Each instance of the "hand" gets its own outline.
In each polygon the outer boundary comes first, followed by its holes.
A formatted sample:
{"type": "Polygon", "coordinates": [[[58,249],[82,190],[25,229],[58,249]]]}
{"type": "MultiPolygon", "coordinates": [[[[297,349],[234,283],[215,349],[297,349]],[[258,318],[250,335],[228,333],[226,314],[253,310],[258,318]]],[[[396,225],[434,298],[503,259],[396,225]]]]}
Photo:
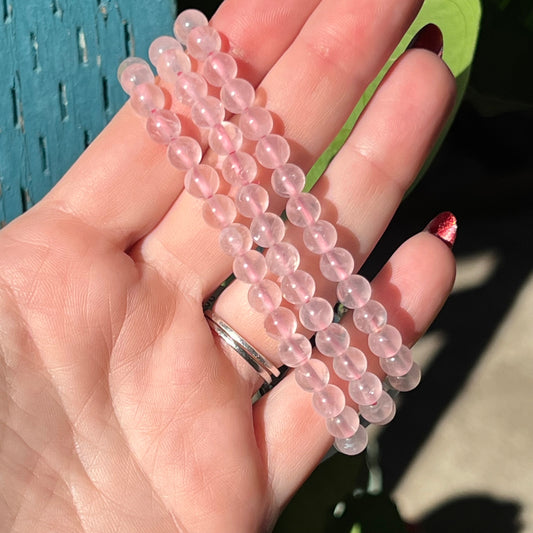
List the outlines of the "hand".
{"type": "MultiPolygon", "coordinates": [[[[0,231],[0,429],[0,531],[9,532],[229,532],[266,531],[272,527],[280,511],[332,444],[322,419],[314,413],[309,395],[301,391],[290,374],[252,408],[250,398],[260,384],[255,372],[213,336],[203,316],[202,302],[231,271],[231,260],[217,249],[218,232],[206,226],[200,214],[201,203],[182,191],[183,176],[167,163],[165,149],[148,138],[142,121],[127,104],[57,186],[38,206],[0,231]]],[[[367,84],[375,76],[415,16],[421,1],[301,0],[226,0],[211,22],[226,36],[244,77],[260,88],[259,95],[278,119],[275,128],[290,141],[293,161],[308,170],[343,124],[367,84]]],[[[400,58],[377,92],[348,141],[313,191],[321,198],[325,217],[340,229],[340,245],[351,249],[359,267],[379,238],[436,139],[454,98],[454,80],[440,57],[424,49],[410,49],[400,58]]],[[[390,322],[400,329],[406,344],[412,345],[426,329],[449,293],[455,272],[451,250],[429,233],[420,233],[402,245],[373,282],[374,296],[388,308],[390,322]]],[[[277,365],[275,346],[264,334],[261,316],[249,309],[243,284],[234,283],[217,302],[217,312],[277,365]]],[[[320,287],[318,291],[332,299],[331,287],[320,287]]]]}

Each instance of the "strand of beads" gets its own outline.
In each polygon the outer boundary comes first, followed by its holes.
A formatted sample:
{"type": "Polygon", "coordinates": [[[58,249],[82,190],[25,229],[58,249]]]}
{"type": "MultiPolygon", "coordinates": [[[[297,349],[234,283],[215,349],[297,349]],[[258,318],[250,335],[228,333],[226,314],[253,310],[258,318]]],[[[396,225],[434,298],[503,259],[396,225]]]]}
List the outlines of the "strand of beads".
{"type": "MultiPolygon", "coordinates": [[[[156,85],[154,75],[149,65],[143,59],[131,57],[123,61],[118,70],[118,78],[125,92],[130,95],[130,103],[137,113],[147,118],[146,128],[151,138],[161,144],[167,145],[167,156],[171,164],[177,168],[186,171],[184,185],[192,195],[202,198],[211,203],[211,208],[204,209],[204,218],[217,219],[212,213],[231,212],[231,207],[226,200],[226,196],[216,194],[219,186],[218,174],[208,165],[200,165],[202,150],[198,142],[193,138],[181,135],[181,121],[176,114],[164,108],[165,98],[163,91],[156,85]]],[[[178,41],[170,37],[159,37],[150,47],[149,54],[152,61],[158,64],[158,74],[167,81],[174,73],[191,73],[191,63],[178,41]]],[[[207,94],[207,84],[201,79],[205,88],[207,94]]]]}
{"type": "MultiPolygon", "coordinates": [[[[355,348],[348,351],[349,335],[343,326],[332,324],[333,308],[325,299],[314,297],[315,281],[309,273],[299,270],[299,253],[295,247],[282,241],[286,230],[280,216],[266,212],[268,205],[268,192],[257,184],[230,182],[240,186],[236,198],[237,208],[242,215],[252,219],[250,227],[252,240],[267,251],[265,259],[256,251],[239,246],[250,239],[242,225],[232,225],[222,230],[221,243],[223,250],[234,256],[234,272],[237,278],[250,284],[249,301],[253,308],[267,315],[265,325],[268,333],[280,336],[279,353],[281,361],[288,366],[296,368],[296,378],[301,387],[313,393],[313,403],[317,411],[327,419],[328,430],[338,439],[351,437],[352,449],[365,447],[367,439],[364,428],[360,428],[357,412],[346,405],[344,395],[339,388],[329,384],[329,373],[325,364],[317,360],[309,360],[312,349],[308,338],[296,332],[296,319],[290,311],[280,307],[281,299],[277,285],[264,279],[267,269],[282,279],[283,296],[291,303],[300,306],[300,320],[303,326],[316,333],[317,343],[328,356],[340,355],[361,373],[366,370],[366,359],[363,353],[355,348]],[[230,246],[235,242],[240,242],[238,247],[230,246]]],[[[273,170],[273,181],[281,188],[290,190],[292,199],[300,202],[295,208],[295,216],[309,219],[313,210],[318,217],[321,207],[313,196],[302,193],[306,176],[300,168],[287,162],[290,154],[288,143],[280,136],[271,134],[272,119],[268,110],[251,104],[255,98],[255,91],[247,81],[219,75],[212,85],[221,86],[221,99],[228,111],[240,115],[239,124],[245,137],[256,142],[255,157],[262,166],[273,170]],[[301,205],[308,199],[312,205],[301,205]]],[[[191,30],[187,36],[188,48],[207,64],[214,55],[218,63],[231,64],[232,57],[219,51],[215,29],[200,25],[191,30]]],[[[229,154],[228,159],[238,167],[240,163],[234,154],[229,154]]]]}
{"type": "Polygon", "coordinates": [[[410,349],[402,343],[402,337],[398,330],[387,323],[387,311],[379,302],[370,298],[366,303],[354,301],[352,297],[346,289],[346,285],[339,284],[337,292],[340,303],[353,310],[352,320],[359,331],[368,334],[368,344],[371,352],[379,358],[380,366],[387,376],[387,381],[391,388],[401,392],[411,391],[419,384],[421,375],[419,366],[413,361],[410,349]]]}
{"type": "MultiPolygon", "coordinates": [[[[287,213],[289,219],[294,225],[304,227],[304,243],[310,251],[320,255],[320,270],[327,279],[338,283],[339,300],[347,306],[359,290],[354,323],[360,330],[370,333],[369,346],[372,352],[380,358],[382,368],[388,375],[388,384],[398,390],[411,390],[420,380],[420,370],[412,362],[408,348],[402,345],[401,334],[386,322],[386,312],[382,305],[371,299],[371,285],[361,276],[353,275],[354,261],[348,250],[336,246],[336,230],[329,222],[319,219],[321,208],[317,199],[311,194],[302,192],[306,177],[300,168],[287,162],[290,154],[288,143],[280,136],[271,134],[272,120],[268,111],[252,104],[255,95],[253,87],[243,80],[233,79],[225,82],[221,91],[221,99],[228,111],[240,115],[239,124],[246,138],[257,141],[255,157],[262,166],[273,170],[272,183],[274,190],[282,197],[288,198],[287,213]],[[372,310],[385,311],[381,322],[373,320],[372,310]],[[248,125],[254,126],[250,131],[246,129],[248,125]]],[[[297,269],[299,261],[297,249],[281,241],[283,234],[279,228],[278,240],[272,238],[274,227],[281,228],[281,222],[277,216],[266,212],[266,200],[263,207],[256,201],[253,209],[240,210],[242,215],[252,217],[253,239],[260,246],[267,248],[266,261],[271,271],[282,278],[282,296],[291,303],[300,306],[299,320],[307,329],[316,332],[316,344],[321,353],[334,358],[334,367],[338,375],[350,381],[350,395],[360,406],[360,411],[367,421],[379,424],[387,423],[395,415],[395,406],[376,375],[366,370],[366,358],[360,350],[349,346],[349,335],[343,326],[333,323],[333,309],[327,300],[314,296],[315,284],[313,278],[306,272],[297,269]],[[275,259],[269,265],[269,256],[275,259]]],[[[243,186],[236,198],[268,197],[266,191],[256,184],[243,186]]],[[[200,36],[204,31],[210,34],[217,33],[211,28],[197,28],[192,32],[200,36]]],[[[306,363],[297,375],[311,372],[306,363]]],[[[217,57],[226,56],[226,62],[230,62],[230,55],[217,52],[217,57]]],[[[256,292],[253,286],[250,293],[256,292]]]]}
{"type": "MultiPolygon", "coordinates": [[[[369,334],[368,343],[371,352],[378,357],[382,368],[387,375],[387,385],[397,390],[410,390],[416,386],[421,378],[418,366],[413,363],[409,349],[403,345],[401,336],[397,329],[387,323],[386,309],[378,302],[371,299],[371,286],[365,278],[353,273],[355,261],[348,250],[336,246],[338,233],[330,222],[320,219],[321,207],[318,199],[309,193],[303,193],[299,187],[280,183],[274,173],[272,179],[273,189],[279,196],[288,197],[286,211],[288,219],[292,224],[303,228],[303,241],[308,250],[319,256],[319,268],[325,278],[337,284],[337,299],[347,308],[354,309],[353,322],[360,331],[369,334]]],[[[316,347],[322,354],[333,358],[333,367],[339,377],[349,381],[349,395],[359,406],[359,413],[368,422],[380,425],[386,424],[394,417],[396,410],[394,401],[384,388],[378,376],[367,370],[367,362],[364,353],[350,345],[350,338],[346,329],[333,321],[333,309],[327,301],[312,296],[301,289],[301,276],[290,275],[282,280],[282,287],[286,288],[283,295],[294,303],[300,304],[300,318],[303,325],[316,332],[316,347]]],[[[336,448],[345,453],[359,453],[362,436],[356,434],[352,436],[338,436],[335,441],[336,448]]],[[[340,417],[330,423],[342,424],[344,420],[340,417]]]]}
{"type": "MultiPolygon", "coordinates": [[[[233,221],[236,215],[236,211],[233,201],[225,195],[218,194],[219,182],[218,174],[211,166],[200,164],[203,150],[196,140],[190,137],[175,135],[164,135],[159,132],[173,129],[177,119],[175,114],[164,110],[157,116],[158,134],[153,138],[158,142],[168,145],[167,156],[171,164],[180,170],[186,171],[184,185],[188,192],[194,196],[205,200],[202,213],[204,218],[209,225],[220,228],[233,221]]],[[[207,95],[208,87],[203,77],[191,71],[191,62],[178,40],[164,36],[155,40],[150,47],[149,54],[152,63],[156,66],[159,76],[168,83],[174,83],[181,102],[191,107],[191,118],[198,127],[213,130],[222,126],[225,112],[221,103],[217,99],[207,95]]],[[[226,137],[219,142],[211,142],[213,149],[223,154],[225,149],[235,151],[243,140],[238,135],[230,139],[226,137]]],[[[123,63],[125,70],[129,68],[128,62],[137,65],[137,69],[142,71],[143,78],[154,79],[150,67],[143,61],[137,58],[130,58],[123,63]]],[[[124,76],[121,72],[118,77],[123,80],[124,76]]],[[[128,87],[123,83],[126,93],[128,87]]],[[[161,90],[155,86],[161,95],[161,90]]]]}
{"type": "MultiPolygon", "coordinates": [[[[235,276],[249,285],[248,298],[252,308],[266,315],[265,324],[267,332],[278,339],[280,359],[285,365],[298,368],[298,381],[304,389],[313,392],[313,404],[316,410],[329,421],[340,417],[344,424],[326,424],[333,434],[353,435],[360,425],[356,410],[346,406],[344,394],[341,389],[329,383],[329,372],[326,365],[318,360],[310,360],[312,349],[309,339],[296,332],[297,320],[292,311],[280,306],[282,298],[279,286],[265,277],[268,271],[281,277],[293,274],[299,266],[299,253],[295,247],[282,241],[285,234],[285,224],[279,215],[268,212],[268,191],[253,181],[256,174],[255,169],[251,180],[249,173],[241,170],[251,164],[249,154],[227,150],[227,158],[222,166],[222,174],[230,184],[239,187],[235,196],[237,209],[243,216],[251,219],[250,230],[241,224],[231,224],[221,230],[220,241],[222,249],[234,258],[233,269],[235,276]],[[267,250],[266,257],[249,246],[252,241],[267,250]]],[[[220,50],[220,39],[214,29],[202,24],[201,15],[185,12],[176,21],[175,34],[180,40],[185,41],[190,54],[204,63],[204,75],[212,86],[221,87],[221,100],[228,111],[239,116],[239,129],[246,138],[257,143],[255,154],[257,160],[266,168],[276,168],[281,180],[286,173],[296,173],[302,189],[305,183],[305,175],[297,166],[287,164],[290,150],[282,137],[270,134],[273,124],[272,117],[266,109],[253,105],[256,90],[245,80],[237,78],[233,58],[220,50]]],[[[224,138],[228,129],[226,124],[223,132],[219,125],[215,130],[217,137],[224,138]]],[[[309,274],[300,271],[314,288],[314,281],[309,274]]]]}
{"type": "MultiPolygon", "coordinates": [[[[174,86],[174,92],[177,100],[191,108],[191,118],[198,127],[209,130],[208,141],[210,148],[222,158],[222,175],[229,184],[253,182],[257,174],[257,167],[252,157],[247,153],[240,151],[243,139],[242,132],[234,124],[224,121],[224,107],[218,98],[208,95],[208,81],[211,85],[220,84],[222,79],[231,81],[236,76],[237,68],[235,61],[230,55],[220,52],[221,40],[217,32],[208,26],[205,15],[190,9],[179,16],[175,24],[175,35],[181,41],[164,37],[155,40],[151,47],[155,50],[151,59],[159,74],[165,81],[174,86]],[[188,53],[198,61],[204,61],[204,75],[189,70],[182,69],[182,61],[174,59],[186,55],[181,46],[188,42],[188,53]]],[[[206,198],[207,206],[203,213],[207,223],[218,228],[223,228],[234,220],[237,211],[233,202],[227,195],[223,201],[221,194],[212,198],[206,198]]],[[[186,178],[185,185],[188,191],[192,192],[189,187],[190,180],[186,178]]],[[[202,179],[196,175],[196,180],[202,179]]]]}
{"type": "MultiPolygon", "coordinates": [[[[293,268],[286,271],[273,271],[282,277],[282,293],[286,300],[300,307],[299,320],[307,329],[316,332],[316,344],[321,353],[334,358],[334,368],[339,376],[350,381],[350,395],[360,406],[360,412],[368,422],[385,425],[395,415],[395,404],[376,375],[366,370],[366,358],[360,350],[350,346],[349,335],[345,328],[332,322],[334,308],[325,300],[314,296],[315,284],[313,278],[306,272],[293,268]]],[[[321,255],[320,268],[325,278],[342,284],[338,290],[346,296],[353,295],[359,289],[359,306],[369,302],[371,293],[370,284],[363,277],[353,274],[354,260],[347,250],[335,247],[336,239],[336,230],[328,221],[318,220],[321,209],[317,199],[310,194],[302,192],[305,179],[302,169],[288,163],[289,148],[284,139],[271,135],[260,138],[255,153],[257,160],[265,167],[274,169],[272,180],[274,190],[283,197],[288,197],[287,212],[289,220],[297,226],[304,226],[304,242],[310,251],[321,255]]],[[[397,330],[383,323],[376,327],[369,340],[372,351],[386,362],[381,364],[386,373],[393,373],[388,384],[406,390],[415,386],[416,378],[403,375],[408,357],[408,348],[402,347],[403,357],[393,357],[402,344],[392,346],[397,330]]],[[[337,447],[354,452],[358,449],[363,438],[360,434],[346,438],[345,429],[353,418],[352,411],[348,410],[328,421],[330,432],[338,438],[337,447]]],[[[323,386],[318,373],[310,364],[306,363],[296,370],[296,376],[301,381],[315,375],[317,388],[323,386]]],[[[282,244],[272,244],[278,250],[282,244]]],[[[286,255],[286,250],[282,249],[280,255],[286,255]]]]}
{"type": "Polygon", "coordinates": [[[165,108],[165,97],[163,92],[155,83],[154,75],[148,64],[140,58],[130,57],[122,62],[118,70],[118,79],[123,89],[130,97],[130,102],[135,112],[146,119],[146,129],[151,138],[156,142],[166,144],[180,137],[181,129],[181,122],[178,116],[165,108]]]}
{"type": "MultiPolygon", "coordinates": [[[[290,187],[280,187],[273,175],[273,187],[277,194],[287,197],[287,217],[293,225],[303,227],[303,241],[308,250],[320,256],[319,268],[325,278],[337,284],[337,299],[347,308],[354,310],[352,317],[354,324],[360,331],[369,334],[368,343],[371,352],[379,358],[381,368],[387,375],[386,386],[399,391],[412,390],[420,382],[420,369],[412,360],[410,350],[403,344],[401,335],[397,329],[387,323],[387,314],[383,305],[371,298],[371,286],[364,277],[352,273],[355,261],[348,250],[336,247],[337,235],[334,225],[319,218],[321,210],[318,200],[312,195],[290,187]]],[[[386,424],[394,417],[396,410],[395,403],[384,387],[377,375],[367,370],[366,358],[360,350],[351,346],[348,332],[340,325],[330,321],[333,311],[328,302],[315,298],[310,298],[300,307],[300,318],[307,328],[314,327],[316,331],[316,346],[322,354],[333,358],[333,367],[338,375],[349,382],[349,395],[359,406],[359,413],[368,422],[380,425],[386,424]]],[[[359,446],[358,437],[338,437],[335,443],[336,447],[346,453],[355,453],[359,446]]],[[[293,291],[298,286],[299,280],[292,278],[281,281],[293,291]]],[[[285,297],[291,298],[290,292],[284,292],[285,297]]]]}
{"type": "MultiPolygon", "coordinates": [[[[300,306],[300,319],[303,325],[316,333],[317,346],[322,353],[334,357],[334,369],[343,377],[350,380],[350,395],[361,404],[360,412],[368,420],[383,424],[395,403],[383,392],[378,377],[366,371],[366,359],[363,353],[349,345],[349,334],[340,325],[332,323],[333,310],[326,300],[314,297],[315,283],[308,273],[298,270],[299,256],[297,249],[282,240],[285,233],[284,223],[278,216],[267,212],[268,194],[264,188],[253,182],[257,173],[254,158],[239,150],[243,136],[257,142],[255,156],[264,167],[273,169],[272,183],[277,193],[289,198],[287,213],[294,211],[291,222],[304,228],[304,241],[310,250],[321,254],[321,269],[326,278],[335,281],[345,280],[353,269],[353,259],[346,250],[339,248],[320,250],[325,235],[336,235],[335,227],[325,221],[319,221],[320,205],[312,195],[302,192],[305,181],[304,171],[288,163],[290,150],[285,138],[271,134],[272,120],[269,111],[253,105],[255,90],[247,81],[236,78],[237,69],[234,58],[220,51],[220,37],[201,13],[189,10],[176,19],[175,34],[182,43],[187,42],[190,54],[204,64],[204,75],[212,86],[221,87],[221,99],[229,112],[239,114],[239,127],[223,121],[224,111],[220,101],[207,95],[207,84],[199,74],[190,71],[190,61],[177,41],[169,37],[156,38],[150,49],[150,56],[161,77],[170,83],[175,83],[176,98],[192,107],[191,116],[198,127],[210,129],[209,142],[212,149],[224,158],[222,174],[230,184],[239,186],[235,203],[240,213],[252,219],[250,230],[241,224],[232,224],[235,217],[235,206],[229,197],[215,194],[218,187],[218,176],[214,169],[200,169],[201,148],[193,139],[167,136],[169,160],[178,168],[187,170],[185,185],[194,195],[206,199],[204,217],[209,224],[223,229],[220,236],[222,249],[234,257],[234,271],[237,277],[250,284],[249,299],[251,306],[266,314],[265,327],[268,333],[280,341],[279,350],[282,363],[296,368],[296,379],[303,389],[312,392],[315,409],[326,418],[328,430],[336,439],[336,447],[345,453],[357,453],[366,447],[367,436],[356,411],[346,405],[343,392],[329,383],[329,372],[324,362],[310,359],[311,345],[308,339],[296,332],[297,322],[293,312],[281,306],[281,288],[264,277],[268,269],[282,278],[283,294],[288,301],[300,306]],[[266,257],[251,248],[253,241],[267,250],[266,257]],[[361,396],[366,394],[371,401],[365,406],[361,396]]],[[[411,354],[383,359],[382,368],[390,374],[389,381],[399,389],[411,385],[400,374],[411,354]]]]}
{"type": "MultiPolygon", "coordinates": [[[[236,196],[242,204],[239,210],[243,215],[252,218],[251,227],[254,242],[267,249],[266,260],[255,250],[228,247],[224,240],[229,238],[233,242],[238,236],[241,244],[246,230],[237,225],[224,229],[221,235],[221,246],[234,257],[234,272],[237,278],[250,284],[249,301],[258,311],[269,313],[276,312],[281,302],[278,286],[264,278],[267,268],[294,288],[295,280],[298,286],[295,291],[301,300],[290,303],[300,304],[300,320],[307,329],[317,332],[317,345],[322,345],[322,352],[330,356],[343,355],[345,360],[359,356],[357,367],[366,369],[366,359],[360,350],[347,352],[349,337],[347,331],[341,326],[332,323],[333,309],[325,299],[313,297],[315,284],[311,276],[303,271],[296,272],[299,262],[299,252],[291,245],[282,242],[285,227],[279,216],[265,212],[268,205],[268,193],[258,184],[242,184],[236,196]]],[[[300,168],[287,164],[290,152],[288,144],[282,137],[271,134],[272,120],[267,110],[251,106],[255,96],[254,89],[243,80],[235,79],[236,69],[231,67],[229,76],[219,75],[211,84],[217,86],[222,85],[221,96],[230,112],[241,114],[240,121],[246,137],[257,142],[255,156],[264,167],[272,169],[279,182],[293,184],[292,191],[299,195],[295,212],[305,222],[315,222],[320,212],[318,201],[310,194],[304,198],[313,204],[302,206],[304,175],[300,168]],[[310,208],[315,211],[316,217],[309,216],[310,208]],[[245,126],[254,125],[249,132],[245,126]]],[[[295,327],[283,330],[290,336],[282,338],[279,346],[280,358],[288,366],[297,367],[297,381],[307,390],[313,391],[313,402],[317,411],[328,419],[328,430],[339,439],[350,437],[352,452],[354,448],[354,434],[359,422],[356,411],[346,406],[342,391],[329,383],[329,373],[320,361],[309,362],[311,347],[307,338],[295,332],[295,327]]],[[[219,64],[232,65],[233,58],[219,51],[220,40],[213,28],[200,25],[188,31],[187,42],[189,50],[208,65],[211,58],[215,56],[219,64]]],[[[374,385],[367,398],[363,398],[365,390],[355,394],[361,404],[375,402],[375,381],[381,385],[377,376],[367,372],[357,380],[367,387],[374,385]]],[[[367,445],[364,428],[357,430],[357,443],[367,445]]],[[[343,250],[335,249],[337,256],[343,250]]],[[[285,315],[294,324],[295,320],[285,315]]],[[[228,157],[235,158],[231,152],[228,157]]]]}

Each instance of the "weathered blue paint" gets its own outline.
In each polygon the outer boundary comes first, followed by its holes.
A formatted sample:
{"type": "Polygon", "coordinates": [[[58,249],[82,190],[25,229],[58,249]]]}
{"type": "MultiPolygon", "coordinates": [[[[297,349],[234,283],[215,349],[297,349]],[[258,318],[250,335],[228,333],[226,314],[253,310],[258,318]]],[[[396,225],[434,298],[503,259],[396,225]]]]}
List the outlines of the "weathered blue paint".
{"type": "Polygon", "coordinates": [[[0,0],[0,226],[11,220],[39,200],[66,171],[88,144],[100,131],[126,99],[116,79],[116,70],[120,62],[130,54],[147,58],[148,44],[158,35],[171,33],[176,11],[176,0],[26,0],[0,0]]]}

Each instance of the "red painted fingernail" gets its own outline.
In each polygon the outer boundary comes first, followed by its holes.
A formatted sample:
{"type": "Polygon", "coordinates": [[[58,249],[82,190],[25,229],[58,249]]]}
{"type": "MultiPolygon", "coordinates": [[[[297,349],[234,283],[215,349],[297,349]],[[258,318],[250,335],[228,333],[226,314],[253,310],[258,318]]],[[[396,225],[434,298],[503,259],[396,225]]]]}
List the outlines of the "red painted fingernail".
{"type": "Polygon", "coordinates": [[[457,230],[457,218],[450,212],[443,212],[435,217],[426,227],[424,230],[434,235],[440,239],[451,249],[455,242],[457,230]]]}
{"type": "Polygon", "coordinates": [[[422,48],[431,51],[440,57],[443,55],[443,35],[440,29],[437,25],[430,23],[423,27],[418,32],[413,38],[408,46],[408,49],[413,48],[422,48]]]}

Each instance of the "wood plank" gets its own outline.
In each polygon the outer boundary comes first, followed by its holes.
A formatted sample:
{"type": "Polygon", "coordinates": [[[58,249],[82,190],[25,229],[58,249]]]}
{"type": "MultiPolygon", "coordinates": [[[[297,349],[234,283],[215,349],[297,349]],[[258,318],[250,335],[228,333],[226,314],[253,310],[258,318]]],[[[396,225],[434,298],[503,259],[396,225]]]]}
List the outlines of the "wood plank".
{"type": "Polygon", "coordinates": [[[117,81],[116,70],[121,61],[130,54],[146,58],[150,42],[159,35],[171,34],[176,12],[176,0],[152,0],[145,2],[125,0],[0,0],[0,49],[2,53],[0,80],[0,198],[0,227],[33,205],[55,184],[125,101],[126,97],[117,81]]]}

